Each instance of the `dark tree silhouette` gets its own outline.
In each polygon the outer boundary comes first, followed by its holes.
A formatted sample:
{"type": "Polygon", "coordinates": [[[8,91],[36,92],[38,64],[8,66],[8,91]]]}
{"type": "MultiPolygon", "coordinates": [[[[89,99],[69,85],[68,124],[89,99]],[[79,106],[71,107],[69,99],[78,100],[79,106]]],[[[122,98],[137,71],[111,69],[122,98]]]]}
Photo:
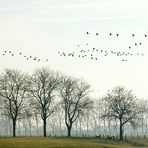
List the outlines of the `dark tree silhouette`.
{"type": "Polygon", "coordinates": [[[54,111],[56,107],[54,100],[55,94],[54,94],[58,87],[61,81],[61,78],[60,78],[58,73],[56,73],[51,70],[47,68],[43,68],[36,70],[32,77],[31,78],[31,86],[30,90],[32,95],[33,100],[32,98],[31,104],[34,106],[34,110],[35,110],[37,114],[40,114],[43,121],[43,136],[45,137],[47,136],[46,131],[47,119],[54,111]]]}
{"type": "Polygon", "coordinates": [[[143,107],[138,105],[137,100],[135,94],[134,96],[131,90],[127,90],[123,87],[117,87],[112,90],[112,91],[107,93],[107,96],[103,98],[104,103],[106,108],[104,113],[102,115],[103,118],[112,119],[110,120],[118,119],[119,123],[119,131],[120,140],[123,140],[123,126],[127,123],[131,123],[131,125],[135,127],[138,125],[140,118],[140,114],[145,111],[143,107]]]}
{"type": "Polygon", "coordinates": [[[16,122],[18,119],[19,118],[23,117],[24,110],[27,104],[26,103],[26,96],[28,84],[27,83],[27,79],[28,79],[27,75],[24,74],[16,70],[6,69],[2,74],[1,72],[0,79],[0,96],[2,100],[2,114],[6,116],[7,116],[12,119],[13,127],[13,137],[17,136],[16,135],[16,122]]]}
{"type": "Polygon", "coordinates": [[[73,123],[81,116],[85,114],[85,110],[90,108],[92,104],[92,102],[88,96],[88,94],[90,86],[84,82],[76,80],[70,77],[64,77],[63,80],[60,90],[60,95],[62,99],[62,106],[64,110],[65,114],[65,122],[67,129],[68,133],[67,136],[71,136],[71,131],[73,123]]]}

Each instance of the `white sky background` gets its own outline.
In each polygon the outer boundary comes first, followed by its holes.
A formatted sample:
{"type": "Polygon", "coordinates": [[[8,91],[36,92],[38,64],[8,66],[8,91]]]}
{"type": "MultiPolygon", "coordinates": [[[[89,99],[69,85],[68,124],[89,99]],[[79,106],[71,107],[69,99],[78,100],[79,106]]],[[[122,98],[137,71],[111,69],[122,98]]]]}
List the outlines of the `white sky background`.
{"type": "Polygon", "coordinates": [[[53,70],[58,70],[71,75],[82,78],[89,82],[96,91],[96,95],[101,96],[108,90],[118,85],[123,85],[129,89],[133,89],[136,95],[142,98],[148,99],[148,38],[144,38],[144,34],[148,34],[148,5],[147,0],[12,0],[0,0],[0,66],[1,70],[8,67],[13,68],[18,68],[24,71],[31,71],[37,67],[46,66],[50,66],[53,70]],[[77,57],[72,58],[68,57],[61,57],[58,55],[58,51],[73,52],[73,51],[77,52],[79,50],[77,46],[79,44],[79,48],[88,49],[93,47],[100,48],[104,50],[112,50],[129,51],[128,47],[133,45],[136,42],[142,42],[142,46],[135,47],[129,50],[130,52],[137,53],[137,52],[144,53],[144,56],[135,56],[128,58],[128,62],[123,62],[119,59],[111,56],[107,57],[100,57],[99,61],[95,61],[88,59],[81,59],[77,57]],[[27,56],[31,55],[39,57],[45,61],[37,62],[28,60],[17,54],[21,52],[27,56]],[[2,56],[4,50],[11,50],[14,54],[14,58],[10,55],[2,56]],[[135,38],[130,37],[132,33],[136,34],[135,38]],[[89,36],[85,35],[87,31],[91,32],[89,36]],[[95,36],[96,31],[99,33],[100,37],[95,36]],[[119,33],[119,38],[115,37],[115,33],[119,33]],[[109,37],[110,32],[113,33],[113,37],[109,37]],[[47,63],[45,60],[46,58],[50,60],[47,63]],[[90,44],[86,48],[86,43],[90,44]]]}

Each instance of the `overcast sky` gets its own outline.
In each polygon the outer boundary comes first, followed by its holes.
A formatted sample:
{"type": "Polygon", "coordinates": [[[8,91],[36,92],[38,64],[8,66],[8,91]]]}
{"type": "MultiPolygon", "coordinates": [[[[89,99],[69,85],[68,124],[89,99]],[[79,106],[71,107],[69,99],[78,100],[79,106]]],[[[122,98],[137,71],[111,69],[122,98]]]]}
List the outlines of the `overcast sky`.
{"type": "Polygon", "coordinates": [[[0,0],[0,66],[1,70],[8,67],[15,68],[25,71],[31,71],[38,67],[45,66],[49,66],[53,69],[61,71],[79,78],[83,78],[91,84],[92,88],[96,90],[98,96],[102,95],[109,89],[118,85],[123,85],[129,89],[133,89],[136,95],[142,98],[148,99],[148,38],[144,38],[144,34],[148,34],[148,5],[147,0],[70,0],[0,0]],[[72,58],[59,56],[57,52],[78,52],[77,44],[81,46],[78,48],[90,50],[93,47],[109,51],[116,50],[128,52],[128,47],[132,46],[131,52],[135,54],[143,52],[144,56],[131,56],[126,62],[122,62],[121,59],[112,56],[106,57],[101,56],[98,62],[96,61],[88,59],[83,59],[76,57],[72,58]],[[40,63],[32,60],[26,60],[23,56],[35,56],[41,59],[40,63]],[[10,54],[3,55],[5,50],[14,52],[14,57],[10,54]],[[142,42],[142,45],[135,47],[134,42],[138,43],[142,42]],[[99,32],[99,39],[94,33],[99,32]],[[86,33],[87,31],[91,33],[88,36],[86,33]],[[114,36],[119,32],[119,37],[114,36]],[[86,47],[86,42],[90,45],[86,47]],[[113,34],[110,38],[109,33],[113,34]],[[135,34],[134,38],[130,35],[135,34]],[[19,55],[20,51],[23,55],[19,55]],[[44,60],[48,58],[48,62],[44,60]]]}

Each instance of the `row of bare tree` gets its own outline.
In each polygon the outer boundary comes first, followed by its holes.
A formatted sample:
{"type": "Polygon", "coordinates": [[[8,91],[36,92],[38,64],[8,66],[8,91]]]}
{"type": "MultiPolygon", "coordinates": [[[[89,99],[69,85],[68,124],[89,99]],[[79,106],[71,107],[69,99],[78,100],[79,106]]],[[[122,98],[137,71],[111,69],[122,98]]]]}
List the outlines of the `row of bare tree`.
{"type": "MultiPolygon", "coordinates": [[[[96,100],[90,96],[90,85],[85,82],[84,80],[76,79],[70,76],[64,75],[58,72],[56,72],[48,68],[40,68],[35,71],[32,75],[29,75],[20,71],[13,69],[5,69],[0,75],[0,103],[1,123],[2,125],[2,121],[8,121],[10,126],[5,127],[6,129],[12,125],[13,137],[17,136],[16,135],[16,124],[20,132],[23,126],[21,121],[29,120],[30,134],[31,132],[31,125],[36,123],[37,127],[37,134],[39,127],[39,121],[42,121],[43,129],[43,136],[46,137],[47,135],[47,123],[52,122],[58,122],[61,130],[65,124],[67,131],[67,136],[71,136],[71,131],[75,125],[77,131],[78,121],[82,120],[87,124],[79,125],[82,129],[87,128],[87,136],[90,131],[88,129],[91,123],[91,122],[96,124],[98,119],[101,128],[102,124],[101,121],[106,121],[115,122],[119,127],[119,136],[120,140],[123,140],[123,130],[124,125],[129,123],[135,127],[141,123],[142,121],[143,114],[146,114],[147,109],[146,103],[138,103],[140,102],[132,92],[132,91],[127,90],[123,87],[115,87],[112,91],[108,92],[106,96],[100,99],[101,104],[97,106],[96,100]],[[55,121],[51,119],[56,116],[57,117],[55,121]],[[96,113],[99,112],[99,115],[96,113]],[[94,120],[95,122],[90,121],[94,120]]],[[[98,128],[95,126],[94,131],[98,128]]]]}
{"type": "Polygon", "coordinates": [[[6,69],[0,76],[0,84],[1,110],[1,114],[7,116],[12,119],[13,127],[13,136],[17,135],[16,134],[16,122],[17,120],[25,117],[27,112],[31,109],[32,113],[40,115],[43,122],[43,134],[46,138],[46,130],[47,120],[54,112],[60,108],[64,109],[65,117],[65,123],[67,127],[68,132],[68,136],[70,136],[71,130],[73,124],[77,119],[80,115],[84,114],[85,110],[91,107],[92,102],[88,96],[88,93],[90,86],[84,82],[73,78],[68,76],[62,76],[58,73],[46,68],[42,68],[37,70],[30,76],[21,72],[16,70],[6,69]]]}

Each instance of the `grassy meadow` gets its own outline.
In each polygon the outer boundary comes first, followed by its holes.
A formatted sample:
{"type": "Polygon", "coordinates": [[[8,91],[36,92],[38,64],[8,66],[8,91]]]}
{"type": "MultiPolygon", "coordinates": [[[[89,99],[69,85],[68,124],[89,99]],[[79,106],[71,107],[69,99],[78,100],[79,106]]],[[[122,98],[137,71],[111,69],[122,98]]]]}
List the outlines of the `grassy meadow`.
{"type": "Polygon", "coordinates": [[[22,137],[10,138],[6,138],[2,137],[1,139],[0,137],[0,148],[120,148],[134,148],[132,147],[141,148],[148,148],[148,138],[144,138],[136,139],[137,138],[131,139],[131,138],[124,142],[113,140],[102,139],[92,138],[52,138],[46,137],[48,138],[38,137],[22,137]]]}

